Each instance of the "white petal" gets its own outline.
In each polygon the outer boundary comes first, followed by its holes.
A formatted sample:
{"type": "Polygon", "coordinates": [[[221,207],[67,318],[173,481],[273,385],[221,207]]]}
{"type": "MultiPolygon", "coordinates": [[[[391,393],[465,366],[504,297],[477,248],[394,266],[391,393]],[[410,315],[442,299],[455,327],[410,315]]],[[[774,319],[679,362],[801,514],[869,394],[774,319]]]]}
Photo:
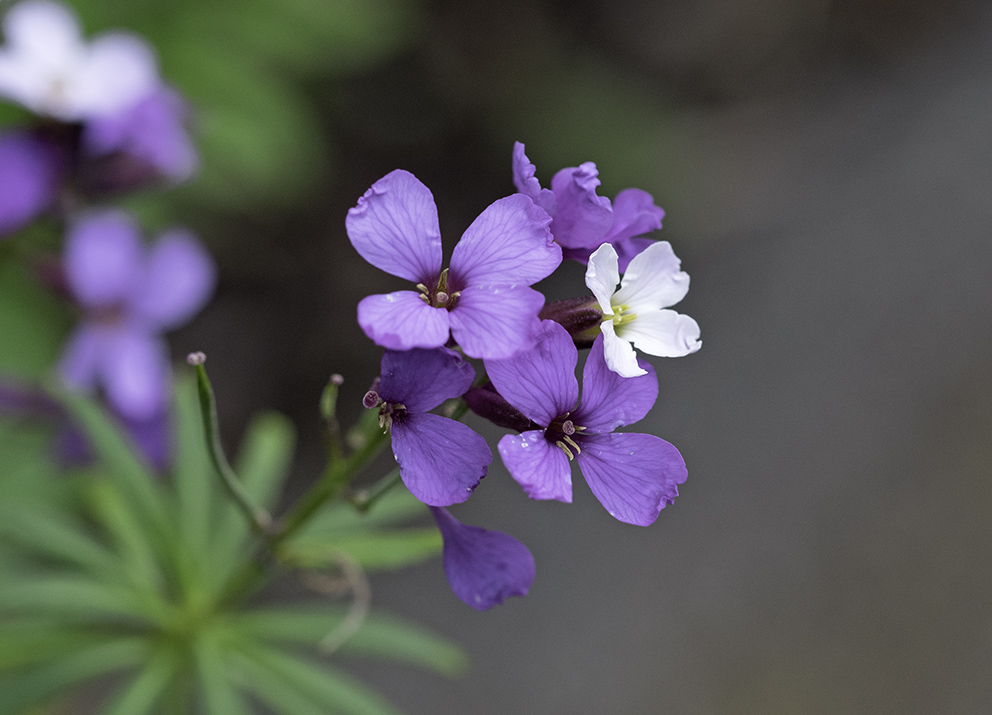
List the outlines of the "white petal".
{"type": "Polygon", "coordinates": [[[61,4],[44,0],[33,0],[14,5],[6,14],[3,21],[4,34],[8,44],[18,52],[41,58],[68,59],[85,49],[76,17],[68,8],[61,4]]]}
{"type": "Polygon", "coordinates": [[[700,329],[695,320],[690,317],[671,310],[661,310],[645,313],[638,313],[636,319],[620,326],[618,333],[624,342],[631,341],[636,348],[648,354],[663,357],[681,357],[697,351],[701,346],[700,329]]]}
{"type": "Polygon", "coordinates": [[[621,289],[615,295],[613,301],[615,305],[629,305],[632,311],[639,314],[643,311],[660,309],[674,305],[684,298],[689,288],[689,275],[680,270],[680,262],[668,241],[661,241],[652,245],[636,256],[630,263],[624,276],[621,289]]]}
{"type": "Polygon", "coordinates": [[[159,83],[157,62],[153,51],[147,43],[137,36],[119,32],[103,34],[93,41],[72,87],[67,89],[67,104],[72,107],[80,118],[90,118],[109,115],[130,108],[157,88],[159,83]]]}
{"type": "Polygon", "coordinates": [[[624,377],[634,377],[646,374],[645,370],[638,365],[636,355],[630,342],[616,335],[613,323],[608,321],[603,323],[601,327],[604,338],[603,344],[605,361],[610,370],[624,377]]]}
{"type": "Polygon", "coordinates": [[[590,257],[585,277],[586,286],[593,292],[599,303],[605,316],[613,315],[611,299],[619,281],[618,256],[612,245],[603,243],[590,257]]]}

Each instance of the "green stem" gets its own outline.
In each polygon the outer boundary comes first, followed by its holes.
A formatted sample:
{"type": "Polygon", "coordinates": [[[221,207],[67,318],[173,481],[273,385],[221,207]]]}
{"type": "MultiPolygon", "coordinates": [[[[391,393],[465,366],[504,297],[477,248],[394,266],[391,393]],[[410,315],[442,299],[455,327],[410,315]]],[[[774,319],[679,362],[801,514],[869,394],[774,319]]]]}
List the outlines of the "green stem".
{"type": "Polygon", "coordinates": [[[205,356],[201,353],[192,353],[187,360],[195,367],[201,409],[208,453],[225,489],[241,510],[256,533],[265,536],[271,535],[272,519],[268,512],[254,504],[230,465],[220,441],[218,418],[214,393],[203,363],[205,356]]]}
{"type": "Polygon", "coordinates": [[[364,513],[370,510],[374,504],[397,485],[402,482],[400,470],[398,466],[369,488],[354,492],[348,499],[357,511],[364,513]]]}

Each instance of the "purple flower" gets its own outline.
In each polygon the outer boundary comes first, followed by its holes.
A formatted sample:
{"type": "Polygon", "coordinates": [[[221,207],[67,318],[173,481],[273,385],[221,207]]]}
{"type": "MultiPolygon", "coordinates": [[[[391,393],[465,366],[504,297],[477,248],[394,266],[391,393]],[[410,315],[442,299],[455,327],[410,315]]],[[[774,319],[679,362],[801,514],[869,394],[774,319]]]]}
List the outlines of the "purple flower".
{"type": "Polygon", "coordinates": [[[528,287],[552,273],[561,261],[561,248],[550,238],[548,214],[520,193],[492,203],[467,229],[453,251],[449,269],[442,271],[442,249],[436,205],[428,188],[408,172],[397,169],[375,183],[348,213],[346,227],[353,246],[367,261],[390,274],[416,282],[418,291],[403,291],[366,297],[358,305],[358,322],[369,337],[378,344],[394,351],[445,346],[450,334],[468,356],[483,358],[505,358],[531,345],[540,320],[536,317],[544,302],[540,293],[528,287]]]}
{"type": "Polygon", "coordinates": [[[60,163],[57,151],[43,140],[27,132],[16,131],[0,135],[0,236],[15,231],[28,223],[51,206],[56,197],[60,171],[60,163]]]}
{"type": "Polygon", "coordinates": [[[77,221],[68,234],[63,259],[63,267],[69,287],[85,316],[70,338],[60,359],[59,370],[66,384],[77,389],[93,389],[102,386],[112,407],[127,421],[145,423],[162,414],[168,402],[171,376],[166,342],[160,334],[184,324],[204,306],[215,286],[215,267],[210,257],[191,234],[179,229],[165,232],[148,251],[142,244],[138,226],[127,214],[111,211],[89,214],[77,221]]]}
{"type": "Polygon", "coordinates": [[[386,351],[381,361],[381,374],[377,389],[366,395],[366,407],[379,407],[382,426],[391,431],[392,449],[404,483],[417,499],[431,506],[445,506],[466,501],[486,473],[493,456],[484,439],[463,423],[427,412],[444,401],[464,394],[474,379],[475,369],[452,350],[441,348],[432,350],[418,349],[403,352],[386,351]]]}
{"type": "Polygon", "coordinates": [[[652,196],[643,190],[631,188],[621,191],[611,204],[609,199],[595,194],[600,182],[596,165],[591,162],[560,170],[553,178],[551,190],[542,189],[535,175],[535,168],[524,153],[524,145],[516,141],[513,152],[513,177],[518,191],[530,197],[553,217],[550,228],[556,242],[562,246],[564,257],[587,263],[591,253],[604,243],[612,243],[618,254],[620,271],[625,271],[630,260],[654,242],[641,235],[660,228],[665,211],[654,204],[652,196]]]}
{"type": "Polygon", "coordinates": [[[535,574],[535,563],[532,554],[523,543],[504,533],[462,524],[442,508],[430,507],[443,538],[443,558],[444,570],[452,590],[459,599],[478,610],[486,610],[500,604],[509,596],[523,596],[527,594],[535,574]]]}
{"type": "Polygon", "coordinates": [[[602,334],[597,338],[589,354],[583,373],[584,392],[580,404],[575,371],[578,352],[565,329],[551,321],[545,321],[535,349],[509,360],[485,362],[489,378],[507,401],[541,428],[502,437],[498,450],[506,467],[531,498],[572,502],[570,461],[574,458],[595,496],[615,519],[628,523],[647,526],[655,521],[664,506],[673,502],[688,473],[678,449],[658,437],[646,434],[612,433],[615,428],[637,422],[645,416],[656,400],[658,388],[653,368],[642,360],[641,366],[647,374],[629,378],[620,377],[605,365],[602,334]]]}

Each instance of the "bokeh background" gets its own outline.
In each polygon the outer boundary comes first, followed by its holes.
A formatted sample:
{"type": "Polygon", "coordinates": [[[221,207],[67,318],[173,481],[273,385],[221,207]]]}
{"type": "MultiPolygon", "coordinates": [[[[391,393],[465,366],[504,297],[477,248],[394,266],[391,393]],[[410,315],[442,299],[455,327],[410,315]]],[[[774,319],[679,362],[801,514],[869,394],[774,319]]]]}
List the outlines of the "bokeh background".
{"type": "MultiPolygon", "coordinates": [[[[704,348],[683,360],[656,360],[662,393],[655,411],[635,429],[661,435],[681,448],[690,472],[679,499],[648,529],[612,521],[577,476],[575,504],[529,502],[498,462],[470,501],[452,511],[464,521],[510,532],[531,546],[539,568],[530,596],[478,614],[450,595],[438,562],[374,579],[374,603],[419,620],[466,645],[474,667],[455,681],[383,665],[363,665],[360,673],[411,715],[445,713],[992,713],[992,200],[992,6],[961,0],[594,0],[482,3],[393,0],[75,0],[89,31],[123,26],[147,35],[159,49],[164,74],[192,99],[203,156],[203,175],[190,186],[135,201],[149,227],[179,220],[195,228],[217,257],[222,275],[218,296],[198,320],[171,338],[176,356],[197,348],[208,354],[226,436],[233,443],[254,410],[273,407],[291,415],[303,435],[295,486],[302,490],[318,472],[321,453],[317,398],[330,372],[344,374],[344,417],[355,416],[381,355],[353,322],[357,300],[400,284],[362,262],[346,241],[344,214],[373,181],[394,168],[410,169],[434,191],[448,248],[483,207],[511,191],[511,142],[523,140],[545,186],[558,168],[596,161],[607,197],[631,185],[648,190],[668,213],[659,237],[671,241],[693,281],[681,309],[702,325],[704,348]]],[[[552,300],[586,292],[577,263],[543,287],[552,300]]]]}

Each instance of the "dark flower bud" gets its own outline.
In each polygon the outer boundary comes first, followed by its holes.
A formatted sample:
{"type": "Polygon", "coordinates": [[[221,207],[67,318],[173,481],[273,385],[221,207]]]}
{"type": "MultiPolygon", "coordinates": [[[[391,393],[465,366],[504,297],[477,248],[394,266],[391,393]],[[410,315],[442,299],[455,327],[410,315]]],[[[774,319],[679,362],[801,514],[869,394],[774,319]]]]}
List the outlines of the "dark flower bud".
{"type": "Polygon", "coordinates": [[[600,325],[605,317],[597,300],[592,296],[586,296],[558,301],[547,304],[541,311],[539,316],[541,320],[551,320],[563,326],[578,348],[590,348],[600,331],[600,325]]]}
{"type": "Polygon", "coordinates": [[[491,382],[487,382],[483,385],[471,388],[464,394],[463,398],[471,410],[478,415],[489,420],[498,426],[521,432],[541,428],[507,402],[495,389],[491,382]]]}

